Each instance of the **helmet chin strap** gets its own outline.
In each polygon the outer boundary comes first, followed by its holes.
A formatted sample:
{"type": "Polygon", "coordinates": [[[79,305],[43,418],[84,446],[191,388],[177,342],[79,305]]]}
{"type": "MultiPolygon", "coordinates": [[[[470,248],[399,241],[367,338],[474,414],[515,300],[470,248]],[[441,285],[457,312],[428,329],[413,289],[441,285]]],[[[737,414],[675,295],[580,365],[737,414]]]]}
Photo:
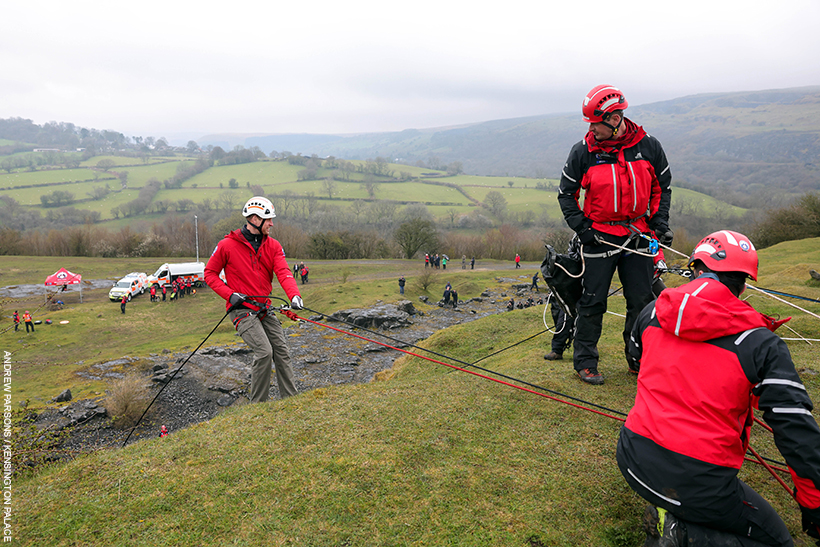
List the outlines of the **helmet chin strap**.
{"type": "Polygon", "coordinates": [[[260,235],[264,236],[265,234],[262,232],[261,227],[265,223],[264,219],[262,219],[262,223],[258,226],[253,223],[249,217],[247,220],[248,224],[252,226],[258,231],[260,235]]]}
{"type": "Polygon", "coordinates": [[[612,130],[612,138],[616,137],[618,133],[619,129],[617,128],[621,125],[622,119],[620,123],[619,121],[618,127],[611,125],[607,120],[612,117],[610,116],[600,122],[603,126],[604,125],[612,130]]]}

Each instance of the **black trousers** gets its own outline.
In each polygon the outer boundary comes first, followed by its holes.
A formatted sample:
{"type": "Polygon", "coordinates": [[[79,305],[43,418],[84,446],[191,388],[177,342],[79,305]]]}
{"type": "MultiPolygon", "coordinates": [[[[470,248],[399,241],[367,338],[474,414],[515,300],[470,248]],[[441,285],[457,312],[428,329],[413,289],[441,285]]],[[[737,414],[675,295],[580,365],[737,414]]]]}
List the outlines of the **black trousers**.
{"type": "Polygon", "coordinates": [[[736,470],[706,463],[668,450],[622,427],[616,454],[618,465],[629,486],[649,503],[665,509],[684,521],[689,545],[712,547],[760,547],[764,546],[793,547],[793,541],[785,524],[769,503],[750,487],[738,478],[736,470]]]}
{"type": "MultiPolygon", "coordinates": [[[[626,251],[617,252],[617,248],[607,244],[583,246],[585,268],[582,280],[583,292],[578,304],[578,314],[574,347],[574,368],[579,371],[588,368],[597,368],[599,357],[597,345],[601,335],[603,316],[607,309],[607,297],[614,274],[617,270],[627,305],[627,310],[623,333],[625,353],[632,328],[641,310],[653,300],[652,286],[653,276],[653,258],[626,251]]],[[[621,245],[625,244],[629,238],[602,234],[603,238],[607,241],[621,245]]],[[[637,242],[639,252],[648,254],[648,242],[640,238],[637,242]]],[[[633,240],[629,246],[634,249],[637,240],[633,240]]]]}
{"type": "Polygon", "coordinates": [[[555,325],[555,333],[552,338],[551,345],[552,351],[558,354],[563,354],[569,345],[573,327],[567,320],[567,316],[558,304],[552,303],[550,311],[555,325]]]}

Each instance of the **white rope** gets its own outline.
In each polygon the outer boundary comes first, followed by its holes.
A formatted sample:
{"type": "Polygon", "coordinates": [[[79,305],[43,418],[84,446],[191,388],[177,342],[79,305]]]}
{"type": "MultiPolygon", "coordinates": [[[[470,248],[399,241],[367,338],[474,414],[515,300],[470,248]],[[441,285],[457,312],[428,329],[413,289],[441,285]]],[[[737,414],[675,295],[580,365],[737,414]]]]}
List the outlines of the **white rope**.
{"type": "Polygon", "coordinates": [[[676,250],[669,246],[663,245],[662,243],[658,242],[659,246],[664,248],[685,258],[691,258],[687,255],[676,250]]]}
{"type": "Polygon", "coordinates": [[[560,330],[556,331],[550,328],[546,321],[546,312],[553,294],[551,290],[546,299],[544,310],[542,317],[543,324],[548,331],[554,335],[560,334],[566,327],[569,321],[569,317],[565,315],[564,321],[562,326],[560,330]]]}
{"type": "Polygon", "coordinates": [[[581,272],[577,275],[572,275],[569,271],[556,261],[555,265],[565,272],[569,277],[576,279],[582,277],[585,271],[585,261],[583,251],[583,245],[580,252],[581,256],[582,267],[581,272]]]}
{"type": "Polygon", "coordinates": [[[812,345],[810,340],[805,338],[799,333],[788,325],[784,324],[785,327],[799,337],[800,340],[806,341],[807,344],[812,345]]]}
{"type": "Polygon", "coordinates": [[[793,307],[818,319],[820,319],[820,316],[796,305],[780,298],[774,295],[747,283],[746,286],[747,287],[764,294],[780,302],[788,305],[793,307]]]}

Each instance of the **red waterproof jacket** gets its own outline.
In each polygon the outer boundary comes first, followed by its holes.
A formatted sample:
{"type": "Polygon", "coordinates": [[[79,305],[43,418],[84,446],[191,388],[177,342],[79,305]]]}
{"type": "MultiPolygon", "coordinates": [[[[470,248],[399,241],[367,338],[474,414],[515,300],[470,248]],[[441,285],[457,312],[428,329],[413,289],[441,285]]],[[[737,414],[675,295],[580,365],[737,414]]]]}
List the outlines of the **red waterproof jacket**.
{"type": "Polygon", "coordinates": [[[770,330],[779,324],[736,297],[712,275],[707,274],[679,288],[667,289],[640,314],[632,333],[629,352],[641,362],[636,399],[625,424],[626,435],[632,435],[631,446],[641,446],[643,461],[661,469],[670,462],[670,454],[683,455],[678,464],[699,466],[688,475],[689,482],[708,477],[718,483],[717,477],[736,474],[743,462],[753,418],[753,407],[763,411],[763,418],[773,430],[776,443],[788,464],[797,489],[797,503],[820,515],[820,429],[811,413],[812,403],[796,371],[786,344],[770,330]],[[706,473],[701,463],[713,469],[706,473]]]}
{"type": "Polygon", "coordinates": [[[668,228],[671,199],[671,174],[665,154],[659,141],[645,132],[643,128],[626,119],[626,135],[618,141],[610,141],[606,144],[597,142],[590,131],[582,141],[573,146],[561,175],[558,199],[567,224],[578,234],[591,227],[596,230],[618,236],[627,236],[632,232],[624,226],[610,223],[630,222],[641,232],[646,233],[651,229],[665,232],[668,228]],[[581,189],[585,191],[582,210],[579,202],[581,189]]]}
{"type": "MultiPolygon", "coordinates": [[[[214,291],[227,301],[234,292],[250,295],[268,295],[272,289],[272,281],[274,274],[285,292],[289,302],[295,296],[300,295],[297,284],[287,263],[283,249],[278,241],[270,237],[264,237],[258,251],[254,251],[253,247],[242,234],[240,229],[229,233],[219,242],[205,268],[205,281],[214,291]],[[227,285],[219,278],[219,274],[224,269],[227,285]]],[[[266,298],[253,298],[262,303],[269,304],[270,300],[266,298]]],[[[230,308],[230,303],[226,301],[226,309],[230,308]]]]}

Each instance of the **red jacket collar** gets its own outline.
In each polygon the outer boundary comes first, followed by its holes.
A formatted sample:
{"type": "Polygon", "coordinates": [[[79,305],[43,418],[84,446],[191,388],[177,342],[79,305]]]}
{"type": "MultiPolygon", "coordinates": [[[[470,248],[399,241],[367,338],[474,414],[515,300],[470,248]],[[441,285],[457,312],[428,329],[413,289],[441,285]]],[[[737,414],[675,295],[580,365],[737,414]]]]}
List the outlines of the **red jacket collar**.
{"type": "Polygon", "coordinates": [[[624,118],[624,132],[622,138],[602,141],[596,141],[591,131],[586,134],[585,139],[589,152],[598,152],[611,153],[632,146],[641,140],[646,134],[645,130],[627,118],[624,118]]]}

